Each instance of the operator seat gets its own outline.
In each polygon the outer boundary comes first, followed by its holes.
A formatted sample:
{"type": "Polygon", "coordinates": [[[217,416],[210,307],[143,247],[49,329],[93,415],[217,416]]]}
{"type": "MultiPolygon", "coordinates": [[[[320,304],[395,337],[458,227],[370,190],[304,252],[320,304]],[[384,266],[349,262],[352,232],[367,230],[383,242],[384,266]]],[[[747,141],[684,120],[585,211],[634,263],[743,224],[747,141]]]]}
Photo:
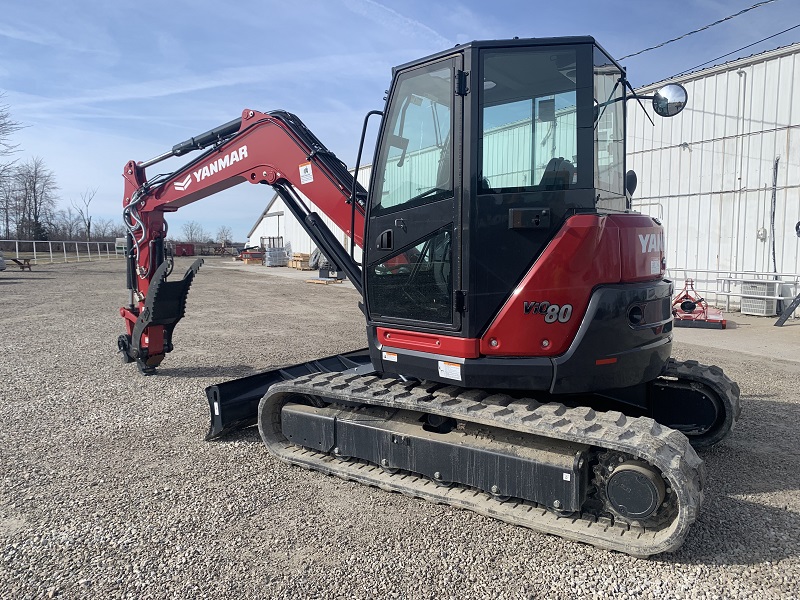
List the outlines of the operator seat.
{"type": "Polygon", "coordinates": [[[542,176],[540,183],[540,188],[547,191],[569,189],[572,182],[575,170],[573,164],[562,157],[555,158],[554,156],[548,163],[542,176]]]}

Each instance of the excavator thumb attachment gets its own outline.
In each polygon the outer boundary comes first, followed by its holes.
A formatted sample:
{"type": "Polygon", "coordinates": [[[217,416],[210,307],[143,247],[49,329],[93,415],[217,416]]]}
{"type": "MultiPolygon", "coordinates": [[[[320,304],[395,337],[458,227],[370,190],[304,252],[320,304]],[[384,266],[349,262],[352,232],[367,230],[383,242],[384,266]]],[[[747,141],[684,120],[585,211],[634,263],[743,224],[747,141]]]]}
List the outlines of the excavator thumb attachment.
{"type": "Polygon", "coordinates": [[[176,325],[185,314],[187,296],[194,277],[203,263],[203,259],[197,259],[187,270],[182,279],[174,281],[166,281],[169,265],[168,261],[162,262],[153,275],[145,300],[145,305],[133,327],[130,341],[119,339],[120,350],[132,359],[136,360],[140,371],[145,374],[152,374],[163,359],[165,353],[172,350],[172,334],[176,325]],[[148,347],[141,347],[141,339],[147,327],[163,325],[163,352],[151,354],[148,347]]]}
{"type": "Polygon", "coordinates": [[[374,372],[367,348],[344,354],[331,356],[222,383],[205,388],[210,410],[210,428],[205,440],[211,440],[222,436],[230,432],[256,424],[259,402],[273,384],[294,379],[302,376],[323,373],[351,373],[365,376],[374,372]]]}

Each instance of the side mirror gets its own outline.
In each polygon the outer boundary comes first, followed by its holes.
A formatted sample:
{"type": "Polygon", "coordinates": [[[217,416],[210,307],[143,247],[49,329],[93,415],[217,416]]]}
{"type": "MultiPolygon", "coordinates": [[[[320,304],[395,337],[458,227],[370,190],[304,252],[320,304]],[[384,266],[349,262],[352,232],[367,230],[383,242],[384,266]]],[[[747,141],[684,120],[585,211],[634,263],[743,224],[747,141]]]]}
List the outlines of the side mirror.
{"type": "Polygon", "coordinates": [[[628,195],[632,197],[637,186],[638,180],[634,170],[628,170],[625,176],[625,187],[628,195]]]}
{"type": "Polygon", "coordinates": [[[685,88],[679,84],[667,84],[655,92],[652,102],[654,111],[660,116],[665,117],[671,117],[676,115],[682,111],[686,105],[688,100],[688,95],[685,88]]]}

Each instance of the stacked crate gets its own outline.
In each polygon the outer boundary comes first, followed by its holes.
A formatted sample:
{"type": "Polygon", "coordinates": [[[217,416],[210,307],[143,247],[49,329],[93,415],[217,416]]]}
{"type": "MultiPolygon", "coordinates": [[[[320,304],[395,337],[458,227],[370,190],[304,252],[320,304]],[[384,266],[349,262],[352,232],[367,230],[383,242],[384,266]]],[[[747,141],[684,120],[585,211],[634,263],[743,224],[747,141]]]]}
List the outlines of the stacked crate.
{"type": "Polygon", "coordinates": [[[268,267],[286,267],[289,261],[288,255],[284,248],[267,248],[264,252],[264,265],[268,267]]]}
{"type": "Polygon", "coordinates": [[[288,266],[295,269],[302,271],[311,270],[309,263],[310,255],[306,253],[292,253],[292,259],[288,261],[288,266]]]}
{"type": "Polygon", "coordinates": [[[259,265],[263,263],[263,253],[259,251],[245,251],[240,254],[241,259],[244,264],[249,265],[259,265]]]}

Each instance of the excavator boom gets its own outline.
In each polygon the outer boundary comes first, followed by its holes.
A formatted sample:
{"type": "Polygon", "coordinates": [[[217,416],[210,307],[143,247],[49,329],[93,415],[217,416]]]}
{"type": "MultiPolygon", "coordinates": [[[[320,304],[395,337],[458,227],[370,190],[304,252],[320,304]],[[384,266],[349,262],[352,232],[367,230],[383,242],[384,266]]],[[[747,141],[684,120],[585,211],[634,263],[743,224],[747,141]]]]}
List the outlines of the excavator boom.
{"type": "Polygon", "coordinates": [[[119,310],[127,324],[127,333],[117,341],[126,359],[136,360],[142,372],[151,373],[171,349],[171,332],[183,314],[188,288],[202,261],[196,261],[180,282],[166,282],[165,253],[164,243],[167,232],[165,214],[244,182],[271,185],[328,257],[346,273],[360,292],[361,274],[359,266],[334,237],[320,217],[309,209],[297,191],[309,198],[360,247],[363,243],[364,219],[366,192],[345,167],[305,126],[295,115],[281,111],[263,113],[245,109],[242,117],[175,145],[171,151],[144,162],[128,161],[123,174],[125,181],[124,219],[128,232],[128,288],[131,294],[130,305],[119,310]],[[205,152],[174,172],[148,180],[144,169],[168,158],[207,148],[205,152]]]}

